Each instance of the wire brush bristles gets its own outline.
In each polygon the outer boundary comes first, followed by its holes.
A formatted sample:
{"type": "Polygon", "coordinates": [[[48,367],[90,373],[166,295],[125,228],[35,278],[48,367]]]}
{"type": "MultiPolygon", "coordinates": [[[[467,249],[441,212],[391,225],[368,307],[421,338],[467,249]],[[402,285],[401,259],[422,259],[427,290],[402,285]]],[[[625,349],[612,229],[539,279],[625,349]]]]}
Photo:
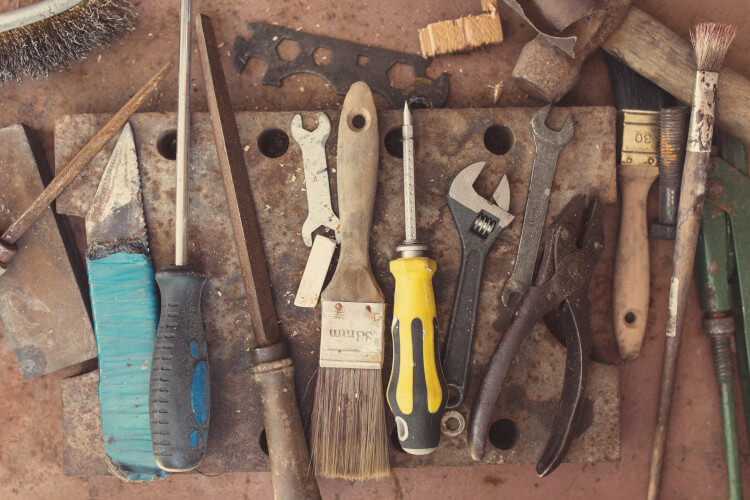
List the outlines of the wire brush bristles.
{"type": "Polygon", "coordinates": [[[736,34],[737,28],[731,25],[727,25],[718,23],[699,23],[691,34],[691,41],[693,46],[697,71],[719,72],[729,46],[736,34]]]}
{"type": "Polygon", "coordinates": [[[388,441],[383,396],[381,370],[320,367],[318,375],[312,419],[311,447],[316,473],[323,477],[356,480],[367,480],[380,478],[389,475],[388,441]]]}
{"type": "Polygon", "coordinates": [[[126,0],[84,0],[74,6],[51,17],[29,24],[17,27],[0,33],[0,82],[11,80],[21,80],[24,75],[34,78],[43,78],[53,71],[69,67],[74,62],[84,58],[96,47],[109,45],[114,38],[134,29],[134,22],[136,15],[130,2],[126,0]]]}

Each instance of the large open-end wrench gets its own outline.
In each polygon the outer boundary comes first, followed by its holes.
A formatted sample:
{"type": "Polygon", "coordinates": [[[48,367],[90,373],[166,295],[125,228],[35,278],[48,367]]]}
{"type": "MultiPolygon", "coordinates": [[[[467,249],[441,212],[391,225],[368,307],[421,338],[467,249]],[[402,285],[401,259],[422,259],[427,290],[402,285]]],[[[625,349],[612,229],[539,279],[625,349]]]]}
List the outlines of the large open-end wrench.
{"type": "Polygon", "coordinates": [[[488,252],[500,232],[511,223],[514,217],[508,212],[510,199],[510,190],[507,177],[503,176],[493,195],[496,205],[487,200],[475,191],[473,185],[485,165],[485,162],[477,162],[465,168],[457,174],[451,184],[447,197],[447,203],[459,232],[462,245],[462,259],[452,315],[446,341],[442,366],[449,392],[447,408],[453,409],[459,406],[464,399],[467,382],[467,373],[472,347],[475,322],[485,259],[488,252]]]}
{"type": "Polygon", "coordinates": [[[330,121],[325,113],[319,112],[317,116],[318,126],[312,131],[306,130],[302,125],[302,116],[298,114],[293,117],[291,125],[292,136],[301,148],[303,161],[308,207],[308,214],[302,228],[302,235],[304,242],[309,248],[313,244],[313,232],[322,226],[332,230],[335,234],[336,243],[341,243],[340,222],[332,207],[325,148],[331,129],[330,121]]]}
{"type": "Polygon", "coordinates": [[[504,305],[508,306],[512,295],[525,293],[532,281],[547,210],[549,198],[559,153],[572,138],[574,131],[572,117],[568,115],[561,130],[557,131],[551,129],[545,124],[552,105],[547,105],[534,115],[531,124],[535,145],[535,154],[518,250],[513,270],[502,291],[501,298],[504,305]]]}

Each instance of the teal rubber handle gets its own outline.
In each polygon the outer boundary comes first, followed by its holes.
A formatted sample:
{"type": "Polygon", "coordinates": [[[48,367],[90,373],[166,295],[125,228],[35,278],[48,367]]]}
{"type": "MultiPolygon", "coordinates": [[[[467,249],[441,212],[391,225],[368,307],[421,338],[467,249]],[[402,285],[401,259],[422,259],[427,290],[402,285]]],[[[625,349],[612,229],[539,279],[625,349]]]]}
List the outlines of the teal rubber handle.
{"type": "Polygon", "coordinates": [[[156,334],[159,309],[152,263],[149,257],[141,253],[118,252],[96,260],[87,257],[87,265],[99,364],[99,397],[104,448],[114,468],[112,472],[123,480],[144,482],[163,477],[167,474],[157,466],[152,448],[149,418],[149,389],[151,362],[156,334]]]}

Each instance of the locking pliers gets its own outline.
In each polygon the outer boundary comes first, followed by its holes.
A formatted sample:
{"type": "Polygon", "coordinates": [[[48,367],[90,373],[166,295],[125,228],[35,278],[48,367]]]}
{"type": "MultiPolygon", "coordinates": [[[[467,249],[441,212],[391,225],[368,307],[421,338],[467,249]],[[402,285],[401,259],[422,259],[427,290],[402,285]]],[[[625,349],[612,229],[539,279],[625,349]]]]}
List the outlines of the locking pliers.
{"type": "Polygon", "coordinates": [[[522,340],[540,319],[544,319],[548,327],[557,337],[566,339],[566,365],[561,400],[553,422],[551,434],[537,466],[538,476],[545,476],[554,470],[562,460],[576,431],[583,406],[587,370],[591,345],[590,304],[586,296],[592,275],[604,249],[604,235],[599,203],[595,197],[588,207],[585,196],[577,196],[566,206],[548,231],[544,244],[542,260],[534,283],[523,296],[513,322],[498,344],[489,362],[471,413],[468,438],[470,453],[475,460],[482,460],[488,430],[504,379],[522,340]]]}

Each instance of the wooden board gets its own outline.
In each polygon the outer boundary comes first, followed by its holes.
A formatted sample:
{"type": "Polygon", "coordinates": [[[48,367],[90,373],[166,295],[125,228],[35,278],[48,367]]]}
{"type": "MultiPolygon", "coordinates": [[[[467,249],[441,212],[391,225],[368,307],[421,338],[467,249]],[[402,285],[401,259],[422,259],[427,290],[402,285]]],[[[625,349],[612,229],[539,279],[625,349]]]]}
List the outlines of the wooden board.
{"type": "MultiPolygon", "coordinates": [[[[88,293],[85,288],[85,274],[72,242],[72,237],[62,221],[58,224],[51,209],[47,209],[18,242],[18,252],[0,279],[0,314],[24,380],[34,378],[96,357],[96,349],[87,304],[88,293]],[[60,232],[68,238],[67,248],[60,232]]],[[[0,229],[5,229],[29,206],[44,187],[38,163],[44,161],[42,155],[36,155],[27,129],[21,125],[14,125],[0,130],[0,229]]]]}
{"type": "MultiPolygon", "coordinates": [[[[488,197],[503,173],[508,175],[511,186],[510,211],[518,218],[500,236],[487,259],[466,405],[459,410],[466,416],[484,366],[511,311],[501,309],[499,293],[511,270],[523,217],[534,150],[530,121],[537,108],[414,110],[419,231],[439,264],[435,282],[442,342],[449,319],[460,258],[459,236],[444,200],[451,180],[460,169],[479,160],[488,164],[476,187],[488,197]]],[[[190,180],[189,251],[191,264],[210,278],[203,297],[204,326],[208,337],[212,388],[211,431],[201,473],[265,470],[268,462],[259,444],[262,427],[258,403],[250,388],[248,350],[253,342],[208,114],[193,115],[190,180]]],[[[299,233],[307,212],[300,150],[289,133],[293,112],[238,112],[237,117],[263,236],[282,334],[289,341],[296,367],[296,383],[304,422],[309,425],[319,340],[320,310],[300,309],[292,304],[308,253],[299,233]],[[275,159],[262,155],[260,135],[273,129],[289,136],[289,149],[275,159]]],[[[489,446],[484,463],[535,464],[546,440],[562,382],[565,349],[540,325],[524,342],[496,408],[496,419],[509,418],[518,429],[518,438],[509,450],[489,446]]],[[[549,125],[559,127],[568,111],[573,115],[577,133],[560,156],[548,213],[548,221],[578,192],[598,194],[605,204],[616,200],[614,125],[614,109],[607,107],[553,109],[549,125]]],[[[167,134],[175,129],[175,114],[143,113],[131,119],[138,150],[150,247],[157,270],[173,261],[174,162],[164,157],[167,134]]],[[[392,137],[400,138],[401,111],[379,112],[381,140],[379,183],[372,237],[372,261],[375,274],[387,297],[392,301],[393,281],[387,269],[403,236],[402,161],[389,152],[392,137]]],[[[590,374],[588,397],[580,437],[574,441],[567,459],[589,462],[619,459],[619,378],[617,368],[593,362],[590,374]]],[[[95,375],[88,374],[63,383],[63,466],[66,474],[91,475],[107,473],[102,456],[86,444],[102,435],[96,424],[95,375]]],[[[62,164],[107,118],[100,115],[61,116],[56,123],[55,148],[57,164],[62,164]]],[[[420,458],[390,449],[393,466],[472,465],[463,436],[443,439],[437,452],[420,458]]],[[[110,148],[101,154],[77,183],[62,194],[57,206],[64,214],[84,215],[107,160],[110,148]]],[[[597,270],[591,295],[594,302],[594,331],[612,336],[610,311],[602,306],[608,281],[598,276],[612,272],[609,263],[597,270]]],[[[327,145],[334,203],[338,111],[329,111],[333,131],[327,145]]],[[[304,126],[314,128],[315,112],[302,112],[304,126]]],[[[384,382],[391,368],[387,355],[384,382]]]]}

